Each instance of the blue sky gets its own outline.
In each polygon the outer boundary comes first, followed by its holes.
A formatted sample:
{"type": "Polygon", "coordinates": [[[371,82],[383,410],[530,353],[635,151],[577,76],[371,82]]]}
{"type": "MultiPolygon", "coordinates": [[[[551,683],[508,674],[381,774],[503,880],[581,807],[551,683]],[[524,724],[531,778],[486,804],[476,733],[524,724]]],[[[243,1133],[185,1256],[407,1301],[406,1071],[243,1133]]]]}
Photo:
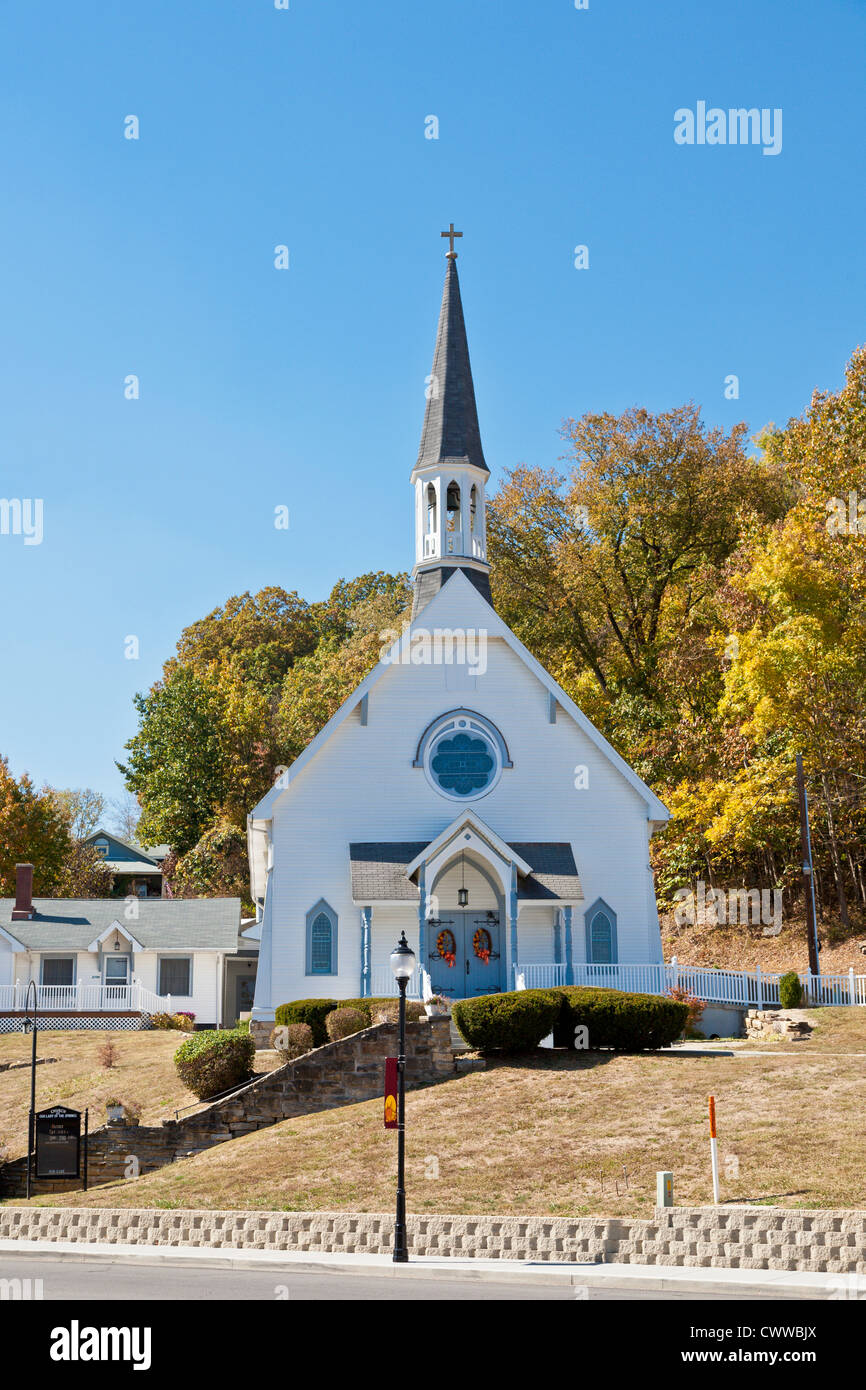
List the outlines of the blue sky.
{"type": "Polygon", "coordinates": [[[0,11],[0,335],[0,497],[44,499],[43,543],[0,534],[0,751],[39,782],[121,791],[114,763],[135,726],[131,695],[156,679],[182,628],[235,593],[275,583],[319,599],[340,576],[412,565],[411,468],[417,448],[445,263],[439,233],[452,219],[463,232],[459,263],[485,450],[492,471],[558,462],[562,417],[641,404],[657,411],[694,398],[710,423],[762,425],[801,412],[815,386],[838,387],[850,351],[866,337],[862,88],[866,7],[860,0],[824,0],[820,7],[751,0],[719,4],[594,0],[581,12],[568,0],[440,0],[434,7],[397,0],[291,0],[288,12],[268,0],[90,0],[82,7],[6,0],[0,11]],[[783,151],[674,144],[674,111],[707,105],[783,109],[783,151]],[[290,530],[274,530],[274,507],[290,508],[290,530]],[[290,270],[274,269],[276,245],[290,247],[290,270]],[[589,269],[574,269],[575,245],[589,246],[589,269]],[[140,399],[123,398],[128,374],[140,377],[140,399]],[[739,376],[740,399],[725,400],[725,377],[739,376]],[[141,121],[138,141],[123,138],[128,114],[141,121]],[[140,659],[124,659],[126,636],[139,637],[140,659]],[[439,139],[425,139],[427,116],[439,117],[439,139]]]}

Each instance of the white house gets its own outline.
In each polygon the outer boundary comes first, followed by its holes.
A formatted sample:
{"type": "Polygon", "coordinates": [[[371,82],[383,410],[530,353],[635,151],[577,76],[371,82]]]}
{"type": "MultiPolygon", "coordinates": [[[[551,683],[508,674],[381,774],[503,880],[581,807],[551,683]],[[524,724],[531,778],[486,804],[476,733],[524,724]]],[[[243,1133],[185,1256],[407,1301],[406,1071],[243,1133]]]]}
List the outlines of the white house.
{"type": "Polygon", "coordinates": [[[662,954],[648,846],[650,835],[668,819],[668,811],[501,620],[491,605],[485,519],[488,472],[482,449],[454,252],[448,262],[420,452],[412,474],[415,523],[414,607],[410,628],[386,640],[381,661],[247,818],[252,887],[261,920],[260,956],[253,1019],[268,1021],[279,1003],[310,996],[343,998],[394,993],[387,959],[402,930],[430,979],[416,975],[412,989],[426,987],[456,998],[533,983],[611,976],[619,962],[658,967],[662,954]]]}
{"type": "Polygon", "coordinates": [[[238,898],[175,900],[152,898],[58,899],[32,898],[33,865],[18,865],[16,899],[0,899],[0,1032],[16,1031],[34,993],[42,1027],[136,1029],[149,1026],[149,1015],[166,1011],[194,1013],[197,1028],[230,1025],[252,1005],[258,943],[241,934],[241,904],[238,898]]]}

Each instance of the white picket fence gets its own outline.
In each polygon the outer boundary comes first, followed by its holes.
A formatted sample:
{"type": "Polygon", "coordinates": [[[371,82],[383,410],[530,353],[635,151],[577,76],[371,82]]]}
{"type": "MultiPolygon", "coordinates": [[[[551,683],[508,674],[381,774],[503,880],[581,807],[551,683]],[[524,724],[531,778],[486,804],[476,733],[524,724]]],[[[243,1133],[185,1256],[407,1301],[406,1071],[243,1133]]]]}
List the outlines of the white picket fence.
{"type": "MultiPolygon", "coordinates": [[[[156,1013],[173,1011],[170,996],[161,997],[137,983],[126,985],[113,985],[82,983],[68,986],[62,985],[36,986],[37,1009],[42,1011],[79,1013],[126,1012],[156,1013]]],[[[28,985],[17,982],[13,985],[0,986],[0,1012],[18,1012],[27,1009],[28,985]]]]}
{"type": "MultiPolygon", "coordinates": [[[[609,965],[574,963],[570,982],[576,985],[619,989],[631,992],[663,995],[678,986],[708,1003],[722,1003],[761,1008],[779,1006],[779,972],[724,970],[679,964],[675,959],[669,964],[613,964],[609,965]]],[[[852,966],[847,974],[813,975],[808,971],[798,974],[804,989],[804,1001],[811,1005],[866,1005],[866,974],[856,975],[852,966]]],[[[562,963],[520,964],[515,971],[515,989],[545,988],[566,985],[567,967],[562,963]]]]}

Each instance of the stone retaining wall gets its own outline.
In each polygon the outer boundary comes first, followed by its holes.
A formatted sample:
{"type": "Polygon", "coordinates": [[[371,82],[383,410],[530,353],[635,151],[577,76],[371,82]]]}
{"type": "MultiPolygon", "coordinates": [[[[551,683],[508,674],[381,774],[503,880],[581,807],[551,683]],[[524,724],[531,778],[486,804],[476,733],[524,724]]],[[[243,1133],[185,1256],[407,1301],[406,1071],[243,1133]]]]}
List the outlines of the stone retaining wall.
{"type": "MultiPolygon", "coordinates": [[[[93,1185],[141,1175],[234,1138],[286,1119],[360,1102],[384,1095],[384,1059],[397,1053],[397,1023],[375,1025],[338,1042],[327,1044],[272,1072],[260,1076],[224,1100],[213,1102],[192,1114],[154,1126],[109,1125],[92,1131],[88,1142],[88,1183],[93,1185]]],[[[423,1019],[406,1025],[406,1084],[410,1089],[455,1075],[448,1019],[423,1019]]],[[[26,1157],[0,1168],[0,1197],[21,1196],[25,1190],[26,1157]]],[[[83,1186],[78,1180],[41,1180],[33,1182],[34,1193],[59,1193],[83,1186]]]]}
{"type": "MultiPolygon", "coordinates": [[[[656,1208],[651,1220],[593,1217],[574,1218],[408,1215],[407,1230],[409,1254],[582,1263],[626,1262],[635,1264],[825,1272],[829,1275],[866,1273],[866,1212],[807,1210],[759,1207],[656,1208]]],[[[394,1214],[319,1212],[240,1212],[33,1208],[1,1206],[0,1239],[93,1242],[150,1246],[184,1246],[210,1249],[390,1254],[393,1237],[394,1214]]]]}

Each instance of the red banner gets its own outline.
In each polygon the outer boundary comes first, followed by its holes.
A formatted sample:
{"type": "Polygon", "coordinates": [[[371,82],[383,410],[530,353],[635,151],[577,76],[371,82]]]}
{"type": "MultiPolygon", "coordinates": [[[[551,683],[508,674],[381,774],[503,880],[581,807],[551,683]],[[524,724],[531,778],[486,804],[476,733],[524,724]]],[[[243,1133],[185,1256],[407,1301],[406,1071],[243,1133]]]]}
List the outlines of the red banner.
{"type": "Polygon", "coordinates": [[[396,1057],[387,1057],[385,1063],[384,1128],[389,1129],[396,1129],[398,1125],[397,1095],[398,1091],[398,1062],[396,1057]]]}

